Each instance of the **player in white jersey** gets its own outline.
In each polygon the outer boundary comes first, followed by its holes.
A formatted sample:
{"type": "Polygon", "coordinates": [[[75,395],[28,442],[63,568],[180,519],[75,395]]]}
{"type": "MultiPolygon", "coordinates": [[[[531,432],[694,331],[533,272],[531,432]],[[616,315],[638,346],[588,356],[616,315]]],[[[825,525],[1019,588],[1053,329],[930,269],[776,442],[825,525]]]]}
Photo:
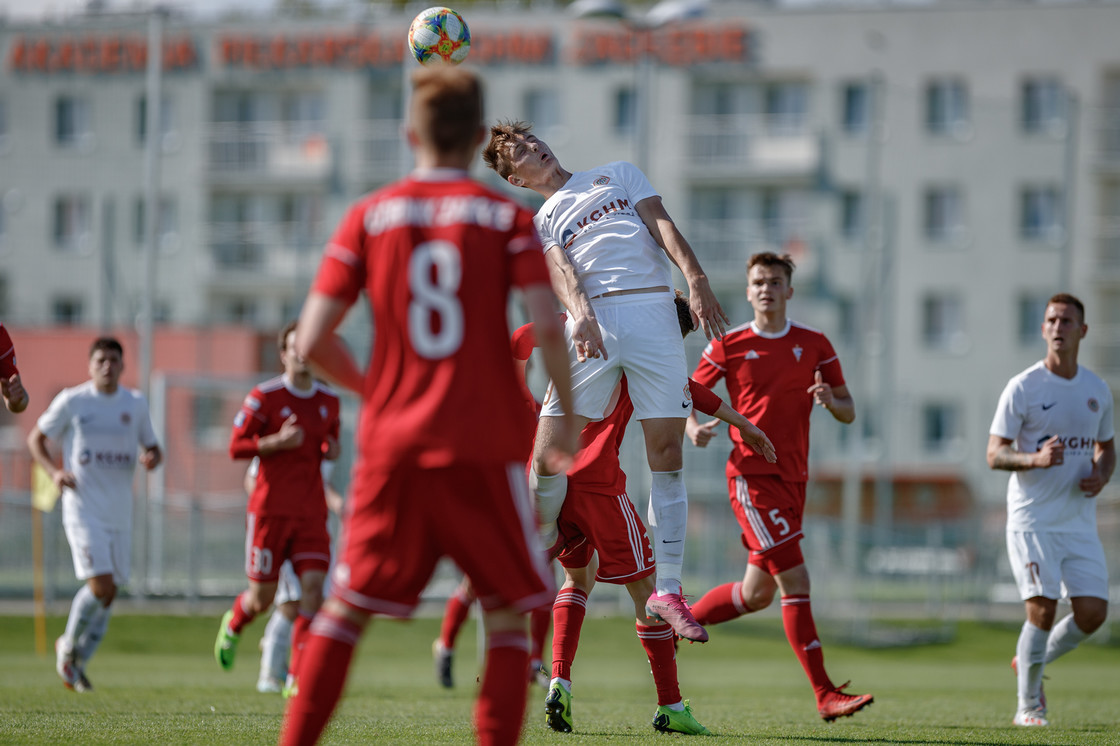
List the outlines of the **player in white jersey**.
{"type": "Polygon", "coordinates": [[[73,601],[64,634],[56,640],[56,670],[67,687],[81,692],[93,689],[84,671],[106,632],[112,603],[119,587],[127,582],[130,573],[134,470],[137,462],[149,471],[157,467],[163,458],[151,422],[147,400],[140,392],[120,386],[119,381],[124,366],[122,345],[115,338],[101,337],[90,346],[89,381],[58,393],[27,438],[30,452],[62,492],[63,526],[71,548],[76,577],[85,582],[73,601]],[[51,452],[50,443],[62,445],[61,461],[51,452]]]}
{"type": "MultiPolygon", "coordinates": [[[[672,263],[680,269],[686,280],[693,325],[702,327],[709,339],[723,335],[728,321],[696,257],[643,173],[631,163],[618,161],[583,172],[568,172],[525,122],[506,122],[491,128],[491,139],[482,156],[489,167],[515,186],[529,188],[546,198],[534,220],[549,263],[554,290],[569,311],[567,324],[574,403],[579,428],[600,417],[624,371],[637,418],[641,421],[652,478],[648,518],[655,532],[656,589],[647,602],[647,615],[669,622],[681,637],[702,643],[709,638],[680,596],[688,497],[683,478],[682,442],[686,419],[692,410],[684,348],[676,315],[671,276],[672,263]]],[[[559,410],[556,402],[546,399],[536,434],[530,479],[537,497],[538,518],[546,547],[557,540],[556,520],[566,493],[565,469],[546,458],[555,448],[559,410]]]]}
{"type": "Polygon", "coordinates": [[[1017,676],[1018,700],[1014,723],[1023,726],[1049,725],[1042,683],[1043,666],[1073,649],[1104,622],[1108,608],[1108,578],[1103,547],[1096,528],[1096,497],[1110,480],[1115,467],[1113,401],[1109,386],[1077,361],[1080,341],[1087,332],[1083,303],[1075,297],[1064,293],[1050,297],[1041,328],[1047,346],[1046,358],[1011,379],[1002,393],[990,430],[987,457],[990,468],[1009,470],[1007,539],[1009,559],[1027,613],[1012,663],[1017,676]],[[1058,600],[1065,590],[1073,612],[1054,625],[1058,600]]]}

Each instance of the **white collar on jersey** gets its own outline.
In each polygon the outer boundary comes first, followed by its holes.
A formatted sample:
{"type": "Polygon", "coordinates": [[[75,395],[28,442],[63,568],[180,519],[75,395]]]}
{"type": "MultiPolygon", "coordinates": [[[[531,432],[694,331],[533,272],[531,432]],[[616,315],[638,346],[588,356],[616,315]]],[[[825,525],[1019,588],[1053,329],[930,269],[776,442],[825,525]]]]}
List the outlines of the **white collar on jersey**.
{"type": "Polygon", "coordinates": [[[791,323],[788,317],[785,326],[780,332],[766,332],[761,330],[753,320],[750,324],[750,327],[755,334],[761,337],[771,339],[777,339],[786,335],[789,331],[791,327],[791,323]]]}
{"type": "Polygon", "coordinates": [[[411,174],[412,178],[418,181],[426,181],[430,182],[441,181],[450,181],[463,179],[469,176],[468,171],[460,169],[445,167],[434,167],[436,168],[417,169],[413,170],[411,174]]]}
{"type": "Polygon", "coordinates": [[[318,389],[318,383],[313,379],[311,389],[304,390],[296,387],[289,377],[285,373],[281,377],[285,389],[294,396],[304,399],[308,399],[314,396],[318,389]]]}

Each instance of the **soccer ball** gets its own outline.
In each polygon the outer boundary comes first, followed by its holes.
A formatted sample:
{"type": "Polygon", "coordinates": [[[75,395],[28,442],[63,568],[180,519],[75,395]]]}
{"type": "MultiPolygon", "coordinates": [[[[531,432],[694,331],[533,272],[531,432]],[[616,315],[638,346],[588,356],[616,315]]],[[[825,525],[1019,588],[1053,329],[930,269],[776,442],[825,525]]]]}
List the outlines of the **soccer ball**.
{"type": "Polygon", "coordinates": [[[422,11],[414,18],[409,29],[408,38],[409,47],[414,57],[422,64],[444,63],[459,64],[467,57],[470,48],[471,38],[468,26],[459,13],[447,7],[437,6],[422,11]]]}

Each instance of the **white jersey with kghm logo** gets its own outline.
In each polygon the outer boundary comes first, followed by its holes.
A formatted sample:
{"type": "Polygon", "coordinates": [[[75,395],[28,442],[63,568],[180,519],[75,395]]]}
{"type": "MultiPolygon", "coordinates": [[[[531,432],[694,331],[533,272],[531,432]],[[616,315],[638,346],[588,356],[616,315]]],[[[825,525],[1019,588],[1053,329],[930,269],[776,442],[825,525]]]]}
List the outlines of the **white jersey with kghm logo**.
{"type": "Polygon", "coordinates": [[[62,497],[64,521],[122,529],[131,529],[134,473],[140,447],[148,448],[157,444],[146,399],[140,392],[122,387],[112,394],[100,394],[91,380],[77,386],[65,389],[57,395],[37,422],[40,431],[53,441],[62,445],[64,468],[74,473],[77,489],[64,489],[62,497]]]}
{"type": "Polygon", "coordinates": [[[616,161],[593,170],[574,173],[566,184],[546,201],[537,213],[534,221],[545,250],[557,245],[565,251],[591,298],[607,292],[672,285],[670,260],[652,236],[636,210],[637,203],[647,198],[658,196],[642,172],[629,162],[616,161]]]}
{"type": "Polygon", "coordinates": [[[1114,438],[1112,394],[1106,383],[1084,366],[1080,366],[1074,378],[1068,379],[1055,375],[1040,361],[1010,380],[1002,393],[989,434],[1013,440],[1018,452],[1035,453],[1053,436],[1058,436],[1065,445],[1063,462],[1054,466],[1012,472],[1008,486],[1008,530],[1027,531],[1096,531],[1096,499],[1086,497],[1077,484],[1091,473],[1095,444],[1114,438]]]}

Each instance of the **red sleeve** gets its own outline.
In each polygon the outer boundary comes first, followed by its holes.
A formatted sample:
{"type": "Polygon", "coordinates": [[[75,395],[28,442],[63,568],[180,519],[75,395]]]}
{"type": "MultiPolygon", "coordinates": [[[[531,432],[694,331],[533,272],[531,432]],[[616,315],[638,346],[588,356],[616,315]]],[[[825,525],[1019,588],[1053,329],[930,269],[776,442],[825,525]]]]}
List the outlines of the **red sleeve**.
{"type": "Polygon", "coordinates": [[[7,379],[19,372],[16,363],[14,345],[7,331],[1,323],[0,325],[0,376],[7,379]]]}
{"type": "Polygon", "coordinates": [[[267,417],[263,414],[264,400],[258,388],[254,388],[243,402],[235,418],[229,447],[231,459],[250,459],[260,454],[257,441],[267,421],[267,417]]]}
{"type": "Polygon", "coordinates": [[[364,263],[364,243],[365,233],[363,224],[364,204],[352,207],[340,223],[334,235],[325,248],[318,272],[312,286],[312,291],[352,304],[356,301],[363,286],[365,276],[364,263]]]}
{"type": "Polygon", "coordinates": [[[515,330],[511,338],[511,349],[514,360],[524,361],[529,359],[533,350],[537,345],[536,341],[534,324],[531,322],[522,326],[515,330]]]}
{"type": "Polygon", "coordinates": [[[718,340],[713,340],[708,344],[703,353],[692,376],[695,381],[707,387],[711,387],[724,376],[726,369],[724,362],[724,349],[722,343],[718,340]]]}
{"type": "Polygon", "coordinates": [[[721,398],[707,387],[690,378],[689,383],[690,394],[691,394],[694,408],[704,414],[713,416],[723,403],[721,398]]]}
{"type": "Polygon", "coordinates": [[[539,236],[534,226],[531,213],[519,207],[508,249],[510,255],[512,283],[518,287],[526,287],[538,284],[550,285],[550,278],[539,236]]]}
{"type": "Polygon", "coordinates": [[[834,387],[845,385],[845,381],[838,356],[828,339],[822,336],[822,341],[819,359],[818,369],[821,371],[823,380],[831,386],[834,387]]]}

